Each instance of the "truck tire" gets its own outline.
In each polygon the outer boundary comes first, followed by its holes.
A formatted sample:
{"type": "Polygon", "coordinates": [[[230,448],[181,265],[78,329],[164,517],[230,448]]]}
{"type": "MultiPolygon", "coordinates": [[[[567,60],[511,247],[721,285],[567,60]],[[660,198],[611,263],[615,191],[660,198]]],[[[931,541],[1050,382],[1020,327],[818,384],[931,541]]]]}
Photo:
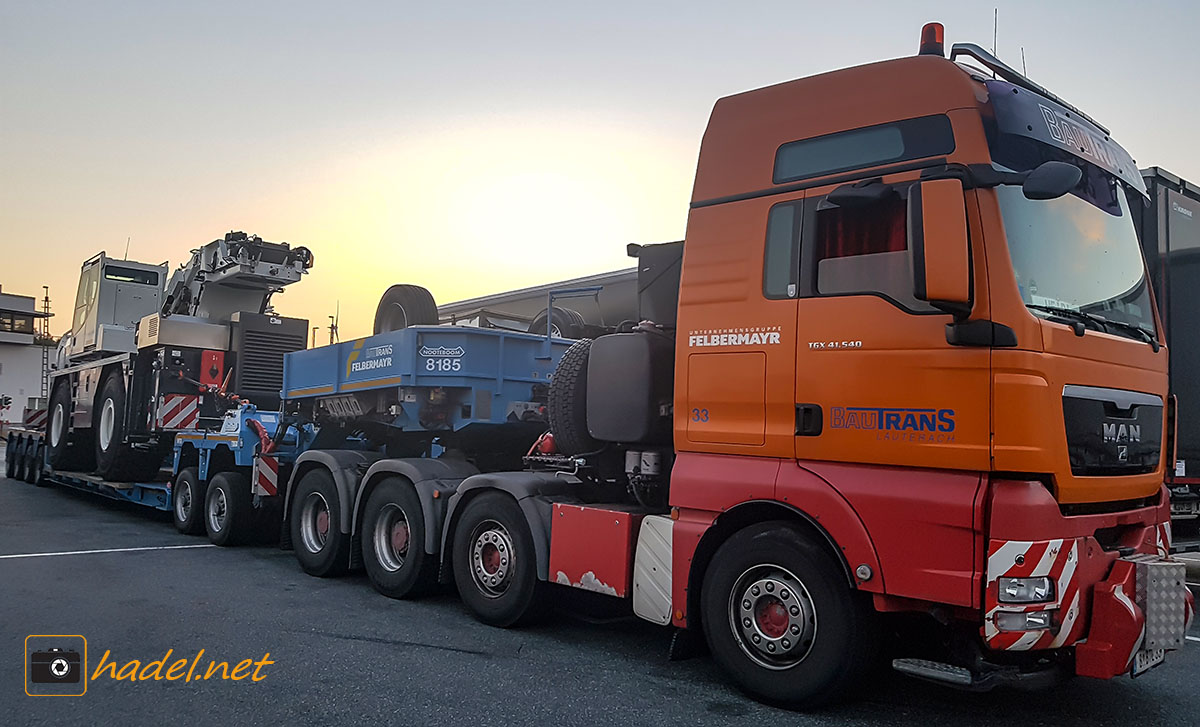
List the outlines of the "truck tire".
{"type": "Polygon", "coordinates": [[[339,526],[341,503],[338,497],[338,492],[331,473],[322,467],[317,467],[304,474],[297,485],[290,504],[289,526],[294,552],[303,570],[310,575],[321,577],[330,577],[345,573],[348,567],[351,544],[350,534],[342,533],[339,526]]]}
{"type": "Polygon", "coordinates": [[[439,321],[436,303],[431,293],[423,287],[405,284],[392,285],[379,300],[375,317],[374,333],[379,334],[419,325],[436,325],[439,321]]]}
{"type": "Polygon", "coordinates": [[[70,382],[67,377],[62,377],[56,385],[52,394],[47,425],[48,460],[52,468],[62,471],[90,471],[94,465],[94,453],[91,440],[92,429],[70,431],[70,425],[73,408],[70,382]]]}
{"type": "Polygon", "coordinates": [[[187,467],[180,471],[172,485],[172,508],[174,525],[179,532],[191,535],[203,534],[206,530],[205,519],[205,487],[200,481],[197,467],[187,467]]]}
{"type": "Polygon", "coordinates": [[[401,477],[388,477],[374,487],[364,507],[360,540],[364,567],[372,584],[379,593],[392,598],[411,598],[426,594],[436,583],[438,559],[436,555],[426,553],[424,547],[426,532],[421,502],[411,482],[401,477]]]}
{"type": "Polygon", "coordinates": [[[124,442],[126,433],[125,428],[126,392],[123,377],[120,372],[113,370],[105,377],[101,386],[94,417],[96,473],[102,478],[113,481],[123,481],[153,479],[157,476],[163,457],[159,450],[145,451],[135,449],[124,442]]]}
{"type": "Polygon", "coordinates": [[[716,552],[706,572],[701,593],[701,614],[704,632],[715,660],[741,689],[758,699],[805,708],[817,707],[843,697],[860,683],[872,666],[879,640],[875,615],[869,602],[851,590],[842,571],[823,547],[786,522],[780,521],[751,525],[730,537],[716,552]]]}
{"type": "Polygon", "coordinates": [[[210,542],[219,546],[230,546],[240,544],[248,538],[253,516],[249,479],[242,472],[226,471],[217,474],[211,478],[206,489],[203,510],[203,522],[210,542]]]}
{"type": "Polygon", "coordinates": [[[42,443],[38,440],[32,438],[26,448],[26,466],[24,480],[27,484],[38,485],[41,479],[44,457],[44,451],[42,443]]]}
{"type": "Polygon", "coordinates": [[[588,429],[586,403],[588,365],[591,343],[591,339],[581,339],[570,346],[563,354],[555,370],[548,392],[548,413],[550,428],[554,436],[555,443],[560,452],[570,455],[593,451],[599,448],[599,442],[592,437],[588,429]]]}
{"type": "Polygon", "coordinates": [[[541,615],[546,601],[543,584],[537,578],[535,553],[533,539],[521,508],[515,500],[505,493],[491,491],[480,494],[468,502],[456,526],[453,537],[453,575],[460,597],[479,620],[487,624],[504,628],[533,621],[541,615]]]}
{"type": "Polygon", "coordinates": [[[581,337],[584,320],[582,315],[573,310],[561,307],[554,306],[552,310],[543,310],[534,318],[527,329],[528,333],[545,336],[547,331],[547,318],[549,317],[552,337],[573,339],[581,337]]]}
{"type": "Polygon", "coordinates": [[[26,437],[17,437],[15,447],[13,472],[11,476],[13,480],[23,481],[25,476],[26,460],[26,437]]]}

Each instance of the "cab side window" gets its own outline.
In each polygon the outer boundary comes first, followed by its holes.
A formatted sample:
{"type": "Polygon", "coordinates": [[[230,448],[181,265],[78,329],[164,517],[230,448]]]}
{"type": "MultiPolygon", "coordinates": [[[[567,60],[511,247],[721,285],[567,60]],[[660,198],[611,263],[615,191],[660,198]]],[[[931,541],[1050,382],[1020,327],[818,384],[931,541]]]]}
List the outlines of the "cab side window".
{"type": "Polygon", "coordinates": [[[814,278],[812,288],[814,295],[831,296],[872,294],[880,296],[908,311],[921,313],[937,311],[913,296],[913,282],[907,240],[907,203],[898,193],[873,204],[854,208],[834,206],[823,200],[814,205],[809,225],[813,232],[810,253],[813,262],[814,278]]]}
{"type": "Polygon", "coordinates": [[[798,201],[777,204],[769,210],[763,268],[763,295],[770,299],[796,298],[798,293],[799,253],[798,247],[802,216],[802,203],[798,201]]]}

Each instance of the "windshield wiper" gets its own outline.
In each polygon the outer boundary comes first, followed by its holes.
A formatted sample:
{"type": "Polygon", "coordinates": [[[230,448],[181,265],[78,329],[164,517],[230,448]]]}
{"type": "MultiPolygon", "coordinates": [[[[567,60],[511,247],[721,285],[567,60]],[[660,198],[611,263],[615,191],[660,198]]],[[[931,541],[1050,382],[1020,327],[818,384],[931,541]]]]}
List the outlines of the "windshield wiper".
{"type": "Polygon", "coordinates": [[[1141,326],[1134,324],[1122,321],[1104,318],[1105,325],[1111,325],[1137,334],[1144,340],[1151,345],[1155,352],[1159,351],[1160,345],[1155,334],[1151,331],[1141,326]]]}
{"type": "Polygon", "coordinates": [[[1027,308],[1048,313],[1066,320],[1072,327],[1077,336],[1083,336],[1088,323],[1094,324],[1096,330],[1107,331],[1106,326],[1107,320],[1100,316],[1066,307],[1027,303],[1027,308]]]}
{"type": "Polygon", "coordinates": [[[1027,308],[1045,312],[1068,320],[1077,336],[1083,336],[1087,323],[1092,323],[1098,326],[1097,330],[1108,332],[1108,327],[1113,326],[1137,334],[1139,338],[1150,344],[1155,352],[1159,351],[1160,345],[1154,333],[1138,325],[1107,318],[1099,315],[1059,306],[1052,306],[1037,304],[1026,304],[1027,308]]]}

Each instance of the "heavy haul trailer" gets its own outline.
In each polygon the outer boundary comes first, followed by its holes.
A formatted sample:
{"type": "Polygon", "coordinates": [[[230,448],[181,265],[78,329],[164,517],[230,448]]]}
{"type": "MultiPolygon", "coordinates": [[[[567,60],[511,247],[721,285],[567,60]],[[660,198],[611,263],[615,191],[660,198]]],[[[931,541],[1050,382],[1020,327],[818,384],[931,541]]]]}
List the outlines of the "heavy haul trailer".
{"type": "Polygon", "coordinates": [[[1140,171],[1149,192],[1149,204],[1131,204],[1156,295],[1158,310],[1170,348],[1170,387],[1177,413],[1173,444],[1174,458],[1168,461],[1167,484],[1171,494],[1172,516],[1177,521],[1195,521],[1200,518],[1200,369],[1200,338],[1196,337],[1195,326],[1200,317],[1200,187],[1157,166],[1140,171]]]}
{"type": "Polygon", "coordinates": [[[284,410],[289,420],[310,423],[317,435],[295,459],[284,498],[283,547],[291,547],[304,571],[317,576],[332,576],[363,564],[376,588],[387,595],[403,597],[432,585],[441,544],[439,532],[447,501],[463,478],[480,473],[521,467],[522,458],[547,427],[547,391],[556,362],[572,341],[542,335],[453,326],[415,326],[286,356],[283,374],[284,410]]]}
{"type": "MultiPolygon", "coordinates": [[[[50,376],[51,400],[46,430],[18,430],[9,435],[10,470],[31,479],[42,479],[164,509],[178,509],[182,502],[171,496],[172,483],[181,473],[174,445],[177,433],[203,433],[228,426],[227,411],[242,408],[242,417],[278,407],[283,354],[306,346],[307,321],[277,316],[270,305],[271,296],[302,277],[313,262],[308,249],[270,242],[236,231],[193,251],[191,259],[166,280],[167,266],[112,259],[102,253],[84,262],[71,329],[60,342],[50,376]]],[[[211,437],[199,449],[215,448],[217,462],[233,461],[211,437]]],[[[196,514],[186,509],[180,529],[194,528],[196,514]]],[[[239,497],[250,497],[249,478],[243,478],[239,497]]],[[[216,543],[232,536],[219,530],[210,534],[216,543]]],[[[201,461],[185,453],[183,470],[201,461]]]]}
{"type": "MultiPolygon", "coordinates": [[[[811,706],[851,692],[886,646],[901,672],[966,688],[1045,684],[1070,673],[1099,678],[1145,672],[1181,646],[1193,609],[1181,564],[1170,559],[1169,502],[1163,482],[1168,358],[1125,192],[1144,197],[1145,185],[1128,155],[1098,123],[972,44],[959,44],[944,57],[941,26],[929,25],[917,56],[840,70],[718,100],[702,142],[676,294],[643,253],[669,257],[668,249],[638,249],[644,320],[634,328],[572,345],[556,368],[548,396],[552,437],[531,451],[526,470],[449,476],[451,495],[419,472],[378,500],[380,517],[404,516],[403,542],[419,531],[427,547],[389,564],[398,581],[427,579],[432,555],[478,619],[501,626],[519,623],[544,604],[542,590],[560,584],[627,599],[639,617],[679,629],[677,644],[702,635],[719,665],[739,687],[762,699],[811,706]]],[[[392,532],[367,526],[356,529],[365,545],[392,532]]],[[[292,514],[306,512],[307,495],[293,499],[292,514]]]]}

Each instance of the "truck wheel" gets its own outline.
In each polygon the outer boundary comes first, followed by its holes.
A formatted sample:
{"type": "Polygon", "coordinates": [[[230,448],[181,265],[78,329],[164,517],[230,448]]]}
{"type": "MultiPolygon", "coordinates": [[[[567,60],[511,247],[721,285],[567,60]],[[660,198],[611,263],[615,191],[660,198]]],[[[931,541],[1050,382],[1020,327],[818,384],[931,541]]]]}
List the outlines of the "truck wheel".
{"type": "Polygon", "coordinates": [[[420,501],[411,483],[401,477],[389,477],[378,484],[371,493],[364,508],[361,536],[363,563],[372,584],[379,593],[392,598],[403,598],[420,596],[429,591],[436,582],[437,556],[426,553],[424,547],[426,531],[420,501]]]}
{"type": "Polygon", "coordinates": [[[303,570],[308,574],[319,577],[328,577],[342,574],[347,570],[351,544],[350,534],[342,533],[339,525],[341,504],[332,475],[328,470],[318,467],[307,472],[300,480],[292,497],[289,527],[295,555],[303,570]]]}
{"type": "Polygon", "coordinates": [[[551,335],[558,338],[579,338],[581,334],[583,321],[582,316],[573,310],[555,306],[549,311],[543,310],[534,318],[527,329],[528,333],[545,336],[547,331],[547,318],[549,317],[551,335]]]}
{"type": "Polygon", "coordinates": [[[73,411],[70,381],[64,377],[55,387],[52,394],[47,425],[48,460],[51,466],[59,471],[90,471],[94,465],[94,453],[91,438],[93,430],[89,429],[70,431],[71,413],[73,411]]]}
{"type": "Polygon", "coordinates": [[[125,413],[126,395],[124,383],[119,372],[112,371],[105,378],[101,387],[94,416],[96,467],[97,474],[106,479],[117,480],[127,468],[128,458],[131,454],[123,444],[125,432],[125,413]]]}
{"type": "Polygon", "coordinates": [[[205,489],[199,478],[197,467],[186,467],[179,472],[172,487],[173,507],[173,522],[178,531],[185,534],[198,535],[205,532],[205,489]]]}
{"type": "Polygon", "coordinates": [[[875,616],[868,601],[851,591],[842,572],[823,548],[785,522],[770,522],[751,526],[733,535],[717,551],[705,574],[701,595],[703,629],[715,660],[742,690],[760,699],[802,707],[813,707],[838,699],[858,684],[870,668],[878,642],[875,616]]]}
{"type": "Polygon", "coordinates": [[[211,543],[220,546],[229,546],[239,544],[246,539],[252,518],[252,508],[249,481],[246,475],[239,472],[225,471],[210,478],[204,501],[204,526],[211,543]]]}
{"type": "Polygon", "coordinates": [[[419,325],[436,325],[439,321],[436,303],[431,293],[423,287],[413,285],[402,284],[391,286],[380,299],[375,317],[374,334],[384,333],[419,325]]]}
{"type": "Polygon", "coordinates": [[[508,627],[533,620],[540,615],[545,599],[536,571],[536,558],[532,536],[519,505],[507,494],[492,491],[481,494],[468,502],[455,529],[453,540],[453,561],[454,577],[460,597],[479,620],[493,626],[508,627]]]}
{"type": "Polygon", "coordinates": [[[26,448],[26,466],[24,480],[27,484],[35,485],[39,484],[42,472],[44,455],[44,451],[43,446],[40,441],[31,439],[26,448]]]}
{"type": "Polygon", "coordinates": [[[591,435],[587,426],[586,403],[588,362],[592,340],[583,338],[571,345],[562,355],[556,368],[548,390],[548,408],[549,423],[558,449],[565,454],[577,454],[597,450],[600,445],[591,435]]]}

